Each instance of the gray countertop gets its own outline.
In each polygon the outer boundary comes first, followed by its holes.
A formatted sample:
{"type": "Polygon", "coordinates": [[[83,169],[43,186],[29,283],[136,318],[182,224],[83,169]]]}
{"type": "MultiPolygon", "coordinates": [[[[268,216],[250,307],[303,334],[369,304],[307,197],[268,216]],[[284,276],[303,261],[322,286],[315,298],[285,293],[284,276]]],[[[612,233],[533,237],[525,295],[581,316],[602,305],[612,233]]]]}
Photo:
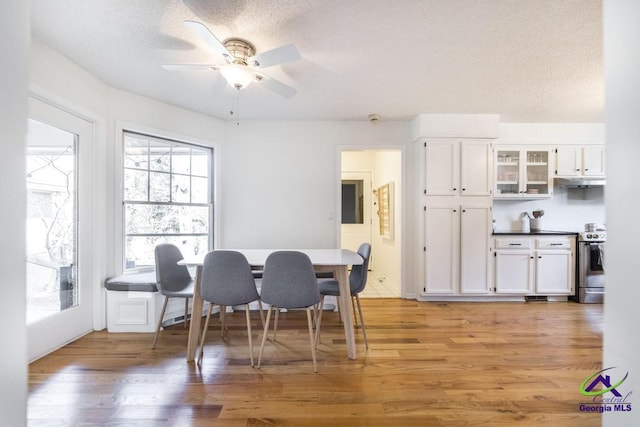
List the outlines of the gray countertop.
{"type": "Polygon", "coordinates": [[[554,235],[565,235],[574,236],[579,234],[578,232],[566,231],[547,230],[533,231],[523,231],[515,230],[517,231],[507,230],[495,230],[492,235],[522,235],[526,236],[529,235],[533,236],[554,235]]]}

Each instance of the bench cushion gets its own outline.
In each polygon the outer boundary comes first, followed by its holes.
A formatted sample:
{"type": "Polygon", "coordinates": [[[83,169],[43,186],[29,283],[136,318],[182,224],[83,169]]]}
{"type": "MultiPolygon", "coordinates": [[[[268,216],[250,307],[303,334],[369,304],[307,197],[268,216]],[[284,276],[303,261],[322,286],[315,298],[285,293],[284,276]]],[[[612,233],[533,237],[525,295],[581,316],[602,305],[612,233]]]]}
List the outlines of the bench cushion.
{"type": "Polygon", "coordinates": [[[156,276],[155,272],[149,272],[147,273],[137,273],[118,276],[106,279],[105,282],[105,289],[112,291],[146,292],[154,292],[158,291],[156,283],[156,276]]]}

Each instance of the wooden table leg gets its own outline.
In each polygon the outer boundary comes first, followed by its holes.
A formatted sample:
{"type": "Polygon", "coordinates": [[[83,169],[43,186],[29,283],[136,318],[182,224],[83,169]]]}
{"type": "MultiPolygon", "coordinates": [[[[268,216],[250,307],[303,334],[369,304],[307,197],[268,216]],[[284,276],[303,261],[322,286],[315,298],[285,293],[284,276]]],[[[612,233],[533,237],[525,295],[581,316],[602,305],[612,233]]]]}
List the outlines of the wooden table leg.
{"type": "Polygon", "coordinates": [[[355,335],[353,325],[353,311],[351,301],[349,280],[347,272],[347,266],[340,266],[334,271],[339,284],[340,294],[340,309],[342,314],[347,350],[347,354],[350,359],[356,359],[355,335]]]}
{"type": "Polygon", "coordinates": [[[187,349],[187,361],[190,362],[195,360],[196,351],[198,346],[201,326],[203,301],[200,295],[200,283],[202,271],[202,266],[198,265],[196,269],[196,273],[194,291],[194,295],[192,305],[192,309],[191,320],[189,330],[187,349]]]}

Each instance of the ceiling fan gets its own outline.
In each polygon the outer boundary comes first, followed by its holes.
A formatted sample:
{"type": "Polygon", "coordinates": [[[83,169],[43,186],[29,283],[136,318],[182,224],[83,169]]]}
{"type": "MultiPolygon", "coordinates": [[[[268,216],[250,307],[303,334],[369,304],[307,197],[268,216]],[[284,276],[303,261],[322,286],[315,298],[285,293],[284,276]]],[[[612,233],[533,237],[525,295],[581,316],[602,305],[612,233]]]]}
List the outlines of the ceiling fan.
{"type": "Polygon", "coordinates": [[[162,65],[166,70],[215,70],[221,73],[230,86],[238,90],[245,88],[253,81],[261,82],[263,86],[286,98],[291,98],[297,93],[296,89],[264,74],[261,70],[265,68],[290,62],[300,59],[300,54],[294,45],[288,44],[260,53],[256,54],[254,46],[246,40],[238,38],[230,38],[222,42],[203,24],[199,22],[187,20],[184,24],[211,49],[222,56],[227,63],[223,65],[203,64],[180,64],[162,65]]]}

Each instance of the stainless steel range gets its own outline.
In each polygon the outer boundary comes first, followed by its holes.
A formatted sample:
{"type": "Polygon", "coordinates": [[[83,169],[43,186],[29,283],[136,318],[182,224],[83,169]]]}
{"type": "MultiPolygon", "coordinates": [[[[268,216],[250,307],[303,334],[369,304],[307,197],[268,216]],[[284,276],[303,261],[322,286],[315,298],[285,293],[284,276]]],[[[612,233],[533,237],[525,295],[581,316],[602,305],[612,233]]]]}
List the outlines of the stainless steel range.
{"type": "Polygon", "coordinates": [[[606,231],[594,229],[594,227],[586,227],[592,230],[581,232],[578,237],[577,281],[576,292],[576,299],[581,303],[603,303],[605,291],[605,253],[606,231]]]}

